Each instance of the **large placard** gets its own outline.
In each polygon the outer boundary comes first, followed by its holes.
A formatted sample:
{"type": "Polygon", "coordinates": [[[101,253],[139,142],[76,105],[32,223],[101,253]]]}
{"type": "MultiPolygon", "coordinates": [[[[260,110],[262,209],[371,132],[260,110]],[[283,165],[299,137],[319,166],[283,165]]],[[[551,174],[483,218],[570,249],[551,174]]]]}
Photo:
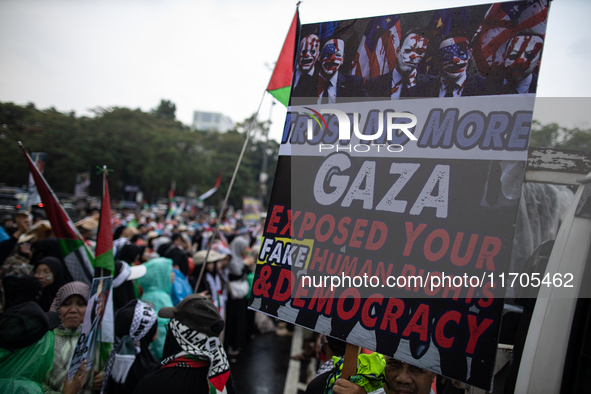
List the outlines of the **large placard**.
{"type": "Polygon", "coordinates": [[[342,21],[303,25],[289,108],[249,307],[484,389],[491,387],[505,289],[499,284],[499,275],[508,268],[526,161],[537,78],[546,25],[548,3],[523,1],[342,21]]]}

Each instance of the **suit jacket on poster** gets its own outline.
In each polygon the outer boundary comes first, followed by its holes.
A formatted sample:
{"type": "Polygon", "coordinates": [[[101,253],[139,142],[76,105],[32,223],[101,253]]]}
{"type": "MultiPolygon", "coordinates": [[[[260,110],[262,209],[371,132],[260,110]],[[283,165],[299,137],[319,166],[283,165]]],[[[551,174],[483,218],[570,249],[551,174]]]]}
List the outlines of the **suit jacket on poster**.
{"type": "MultiPolygon", "coordinates": [[[[346,97],[350,98],[355,97],[367,97],[367,91],[365,87],[364,78],[360,76],[348,75],[341,73],[339,73],[337,80],[337,90],[336,97],[339,98],[346,97]]],[[[302,75],[298,83],[293,92],[292,97],[307,97],[314,98],[315,101],[318,96],[318,75],[302,75]]]]}
{"type": "MultiPolygon", "coordinates": [[[[481,96],[493,94],[487,87],[486,82],[486,78],[476,75],[468,75],[463,87],[462,96],[481,96]]],[[[436,77],[423,84],[417,84],[416,89],[417,97],[439,97],[439,94],[441,86],[440,77],[436,77]]]]}
{"type": "MultiPolygon", "coordinates": [[[[368,84],[368,97],[391,97],[392,79],[392,71],[371,79],[368,84]]],[[[418,86],[426,83],[435,77],[425,74],[418,73],[417,76],[417,84],[414,86],[407,89],[400,97],[419,97],[418,86]]]]}

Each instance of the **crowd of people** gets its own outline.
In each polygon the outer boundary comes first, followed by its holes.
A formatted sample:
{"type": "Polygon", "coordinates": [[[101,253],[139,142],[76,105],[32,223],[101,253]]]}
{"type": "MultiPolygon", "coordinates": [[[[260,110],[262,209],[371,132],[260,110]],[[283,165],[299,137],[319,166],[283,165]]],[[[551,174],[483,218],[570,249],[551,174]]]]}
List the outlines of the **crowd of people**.
{"type": "MultiPolygon", "coordinates": [[[[170,388],[170,382],[177,382],[181,391],[197,386],[209,393],[209,387],[234,392],[233,380],[230,374],[230,363],[240,353],[255,331],[254,312],[247,309],[255,266],[254,250],[261,229],[259,224],[245,225],[237,215],[224,215],[216,232],[216,219],[200,213],[186,211],[174,216],[154,210],[114,212],[112,216],[114,269],[112,289],[115,343],[102,343],[94,353],[93,360],[85,360],[74,376],[67,377],[72,357],[79,340],[91,292],[90,284],[74,280],[60,252],[60,245],[43,214],[24,211],[2,217],[0,235],[0,316],[5,319],[0,328],[0,391],[27,387],[28,392],[99,393],[162,392],[163,384],[170,388]],[[35,364],[35,371],[19,372],[19,368],[29,366],[30,360],[24,359],[33,355],[45,362],[35,364]]],[[[89,250],[95,249],[99,218],[98,210],[88,209],[75,224],[89,250]]]]}

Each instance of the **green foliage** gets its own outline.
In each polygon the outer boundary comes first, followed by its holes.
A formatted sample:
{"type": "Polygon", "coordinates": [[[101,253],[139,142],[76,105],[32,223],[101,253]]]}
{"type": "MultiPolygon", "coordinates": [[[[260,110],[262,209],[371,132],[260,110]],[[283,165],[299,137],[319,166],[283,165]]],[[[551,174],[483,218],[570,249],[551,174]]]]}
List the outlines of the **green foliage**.
{"type": "Polygon", "coordinates": [[[162,99],[159,105],[156,109],[152,110],[151,113],[158,118],[163,119],[171,120],[175,120],[176,105],[169,100],[164,100],[162,99]]]}
{"type": "Polygon", "coordinates": [[[562,127],[555,123],[553,123],[546,125],[542,125],[538,122],[534,120],[532,127],[530,142],[530,146],[535,147],[558,148],[572,150],[591,151],[591,129],[584,130],[578,129],[580,128],[569,129],[562,127]]]}
{"type": "MultiPolygon", "coordinates": [[[[28,166],[16,141],[21,141],[29,151],[48,152],[48,160],[44,175],[55,192],[73,194],[76,174],[85,171],[91,171],[90,195],[101,196],[101,179],[96,173],[96,167],[105,165],[114,171],[109,174],[109,185],[112,198],[123,198],[123,185],[130,184],[139,186],[148,202],[154,202],[161,197],[165,198],[172,183],[176,183],[176,195],[185,195],[189,190],[199,195],[213,187],[219,174],[223,174],[222,183],[218,192],[205,202],[219,208],[224,199],[245,138],[245,133],[234,130],[226,133],[193,131],[174,119],[175,105],[163,99],[159,107],[149,113],[136,109],[114,107],[95,109],[93,117],[75,117],[73,113],[63,114],[54,109],[38,110],[31,104],[23,107],[12,103],[0,103],[0,165],[1,171],[0,182],[10,185],[26,185],[28,178],[28,166]],[[172,109],[172,116],[164,109],[172,109]]],[[[262,141],[255,141],[246,151],[228,202],[236,207],[241,207],[243,196],[258,196],[258,179],[262,164],[262,141]]],[[[279,146],[275,141],[271,141],[269,147],[274,156],[269,157],[268,173],[274,173],[279,146]]]]}

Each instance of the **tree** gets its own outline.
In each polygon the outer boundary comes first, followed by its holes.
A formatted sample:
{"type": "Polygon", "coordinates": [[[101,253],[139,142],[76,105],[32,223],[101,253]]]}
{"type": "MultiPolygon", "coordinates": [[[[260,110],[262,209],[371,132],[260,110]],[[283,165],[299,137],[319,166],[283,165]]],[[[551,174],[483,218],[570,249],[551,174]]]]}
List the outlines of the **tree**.
{"type": "Polygon", "coordinates": [[[580,128],[569,129],[562,127],[555,123],[543,125],[534,120],[531,133],[530,142],[530,146],[537,147],[557,148],[575,150],[591,151],[591,129],[584,130],[578,129],[580,128]]]}
{"type": "Polygon", "coordinates": [[[176,105],[169,100],[162,99],[158,107],[152,110],[151,113],[156,117],[162,119],[171,120],[175,120],[176,105]]]}

